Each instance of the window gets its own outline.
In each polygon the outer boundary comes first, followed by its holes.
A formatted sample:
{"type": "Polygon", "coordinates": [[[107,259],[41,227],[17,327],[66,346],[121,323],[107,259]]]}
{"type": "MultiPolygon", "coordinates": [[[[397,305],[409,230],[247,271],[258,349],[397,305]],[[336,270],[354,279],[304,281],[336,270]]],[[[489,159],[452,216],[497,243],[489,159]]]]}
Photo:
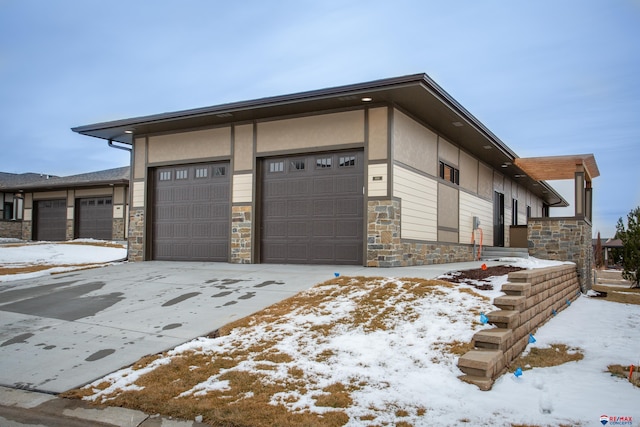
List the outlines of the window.
{"type": "Polygon", "coordinates": [[[459,185],[459,170],[443,162],[440,162],[440,178],[452,183],[459,185]]]}
{"type": "Polygon", "coordinates": [[[512,199],[512,225],[518,225],[518,200],[516,199],[512,199]]]}
{"type": "Polygon", "coordinates": [[[351,167],[355,166],[356,162],[356,157],[354,156],[340,156],[339,159],[339,167],[351,167]]]}
{"type": "Polygon", "coordinates": [[[317,158],[316,161],[316,168],[331,168],[332,166],[332,158],[330,157],[327,157],[323,158],[317,158]]]}
{"type": "Polygon", "coordinates": [[[217,177],[226,175],[226,167],[223,166],[213,167],[213,176],[217,177]]]}
{"type": "Polygon", "coordinates": [[[304,170],[305,168],[305,161],[303,160],[291,160],[290,163],[290,171],[304,170]]]}
{"type": "Polygon", "coordinates": [[[284,161],[271,161],[269,164],[269,172],[272,173],[279,172],[283,172],[284,170],[284,161]]]}
{"type": "Polygon", "coordinates": [[[527,220],[529,217],[530,219],[532,214],[531,207],[531,206],[527,206],[526,209],[527,220]]]}
{"type": "Polygon", "coordinates": [[[5,201],[3,205],[3,219],[5,220],[9,220],[13,219],[13,202],[7,202],[5,201]]]}
{"type": "Polygon", "coordinates": [[[188,170],[184,169],[185,170],[177,170],[176,173],[176,179],[179,180],[187,179],[188,177],[188,170]]]}
{"type": "Polygon", "coordinates": [[[206,178],[208,175],[208,168],[204,167],[205,168],[196,168],[195,173],[195,178],[206,178]]]}
{"type": "Polygon", "coordinates": [[[159,174],[159,180],[162,181],[166,181],[171,180],[172,172],[170,171],[161,171],[159,174]]]}

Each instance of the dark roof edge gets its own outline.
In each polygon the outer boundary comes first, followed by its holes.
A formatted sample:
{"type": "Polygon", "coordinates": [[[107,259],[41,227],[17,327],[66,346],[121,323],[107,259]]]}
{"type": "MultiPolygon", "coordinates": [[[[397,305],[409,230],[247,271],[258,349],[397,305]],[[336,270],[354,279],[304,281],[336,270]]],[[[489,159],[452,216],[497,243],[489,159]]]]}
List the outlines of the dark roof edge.
{"type": "Polygon", "coordinates": [[[262,107],[266,107],[276,104],[283,104],[312,99],[334,96],[341,93],[371,90],[406,84],[420,84],[427,74],[414,74],[405,76],[378,80],[367,82],[322,89],[302,92],[292,94],[261,98],[218,105],[158,114],[98,123],[70,128],[73,132],[81,133],[115,127],[132,126],[161,121],[219,113],[262,107]]]}

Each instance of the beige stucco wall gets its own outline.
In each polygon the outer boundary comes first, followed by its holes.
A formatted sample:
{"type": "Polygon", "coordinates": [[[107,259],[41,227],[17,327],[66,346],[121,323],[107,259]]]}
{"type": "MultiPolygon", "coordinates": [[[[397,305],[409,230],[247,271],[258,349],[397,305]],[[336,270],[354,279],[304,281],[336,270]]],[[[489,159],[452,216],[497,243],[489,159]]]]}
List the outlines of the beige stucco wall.
{"type": "Polygon", "coordinates": [[[460,150],[460,163],[459,167],[460,173],[460,187],[477,194],[478,186],[478,160],[473,157],[465,152],[460,150]]]}
{"type": "Polygon", "coordinates": [[[133,150],[133,166],[132,177],[135,179],[144,179],[146,171],[146,138],[142,137],[143,138],[136,138],[134,143],[133,150]]]}
{"type": "Polygon", "coordinates": [[[315,149],[319,147],[326,147],[347,144],[364,144],[364,110],[353,111],[327,114],[296,118],[262,122],[257,124],[257,153],[264,153],[294,150],[315,149]]]}
{"type": "MultiPolygon", "coordinates": [[[[407,165],[434,176],[438,176],[438,138],[436,134],[400,111],[394,109],[393,144],[393,153],[394,159],[407,165]]],[[[456,160],[454,164],[457,165],[457,153],[456,160]]]]}
{"type": "Polygon", "coordinates": [[[233,163],[234,171],[252,171],[254,166],[253,159],[254,159],[253,144],[253,124],[248,124],[244,125],[236,126],[234,130],[234,161],[233,163]]]}
{"type": "Polygon", "coordinates": [[[492,169],[483,163],[479,163],[478,172],[478,194],[479,196],[493,200],[493,173],[492,169]]]}
{"type": "Polygon", "coordinates": [[[459,149],[454,145],[445,139],[439,136],[438,141],[438,153],[439,159],[450,165],[455,167],[459,167],[459,149]]]}
{"type": "Polygon", "coordinates": [[[60,191],[38,192],[32,193],[33,195],[33,200],[59,199],[67,199],[67,191],[65,190],[58,190],[60,191]]]}
{"type": "Polygon", "coordinates": [[[388,155],[388,110],[385,106],[381,108],[373,108],[368,111],[369,129],[368,140],[369,156],[369,160],[382,160],[387,159],[388,155]]]}
{"type": "Polygon", "coordinates": [[[102,187],[98,188],[80,189],[75,190],[75,198],[90,197],[109,196],[113,196],[113,187],[102,187]]]}
{"type": "MultiPolygon", "coordinates": [[[[459,190],[449,185],[442,183],[438,183],[438,204],[437,208],[438,214],[438,227],[444,227],[458,229],[459,211],[459,190]]],[[[459,240],[456,238],[455,243],[459,240]]]]}
{"type": "Polygon", "coordinates": [[[153,136],[149,136],[148,151],[148,163],[168,162],[203,159],[226,156],[230,156],[231,152],[231,127],[218,128],[153,136]]]}

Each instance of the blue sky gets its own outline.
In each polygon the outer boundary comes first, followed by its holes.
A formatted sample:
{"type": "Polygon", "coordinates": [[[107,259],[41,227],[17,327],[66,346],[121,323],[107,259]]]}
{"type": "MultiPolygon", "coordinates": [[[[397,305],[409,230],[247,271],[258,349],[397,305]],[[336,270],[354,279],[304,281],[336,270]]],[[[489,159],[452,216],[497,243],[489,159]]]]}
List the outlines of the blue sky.
{"type": "MultiPolygon", "coordinates": [[[[201,0],[169,1],[99,0],[0,0],[0,171],[17,173],[32,172],[67,175],[127,165],[128,153],[108,148],[104,141],[72,133],[71,127],[105,121],[285,94],[425,72],[517,153],[520,157],[594,153],[602,175],[594,180],[594,230],[606,237],[614,234],[616,221],[640,203],[640,0],[559,0],[335,1],[246,1],[224,2],[201,0]]],[[[549,182],[573,202],[565,182],[549,182]]]]}

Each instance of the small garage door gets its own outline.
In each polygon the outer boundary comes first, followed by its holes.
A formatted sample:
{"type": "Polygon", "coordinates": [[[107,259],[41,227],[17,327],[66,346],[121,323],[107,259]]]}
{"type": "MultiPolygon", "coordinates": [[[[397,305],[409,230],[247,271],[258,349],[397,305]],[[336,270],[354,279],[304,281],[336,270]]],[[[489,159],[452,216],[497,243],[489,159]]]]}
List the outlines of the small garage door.
{"type": "Polygon", "coordinates": [[[111,240],[113,235],[112,229],[113,223],[113,210],[111,197],[99,197],[97,198],[84,198],[76,200],[76,235],[80,238],[91,238],[105,240],[111,240]]]}
{"type": "Polygon", "coordinates": [[[261,259],[267,263],[341,264],[360,265],[363,261],[363,192],[364,176],[363,151],[344,153],[327,153],[280,158],[264,159],[262,168],[261,259]]]}
{"type": "Polygon", "coordinates": [[[58,200],[41,200],[36,202],[36,223],[35,240],[60,241],[66,240],[66,199],[60,199],[58,200]]]}
{"type": "Polygon", "coordinates": [[[230,205],[230,175],[229,162],[156,168],[155,179],[152,246],[154,259],[159,260],[194,261],[227,261],[229,253],[230,205]]]}

